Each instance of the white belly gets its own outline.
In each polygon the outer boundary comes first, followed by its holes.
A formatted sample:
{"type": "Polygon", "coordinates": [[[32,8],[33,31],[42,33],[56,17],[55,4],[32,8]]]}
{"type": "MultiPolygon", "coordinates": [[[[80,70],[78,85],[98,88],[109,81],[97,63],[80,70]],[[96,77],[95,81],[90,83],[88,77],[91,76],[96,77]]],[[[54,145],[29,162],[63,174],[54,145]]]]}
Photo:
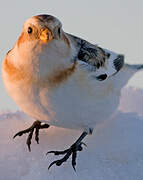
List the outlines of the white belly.
{"type": "MultiPolygon", "coordinates": [[[[50,109],[51,107],[53,114],[54,112],[54,118],[51,124],[67,128],[79,129],[88,128],[92,128],[96,126],[94,125],[101,123],[110,117],[112,114],[117,108],[118,107],[120,94],[113,90],[110,84],[110,82],[103,91],[100,87],[101,86],[97,87],[95,85],[90,89],[92,87],[85,87],[85,89],[84,89],[80,86],[74,85],[69,83],[66,87],[66,85],[56,90],[51,94],[49,98],[50,100],[50,109]]],[[[44,94],[43,92],[43,96],[46,97],[44,94]]],[[[102,89],[102,84],[101,87],[102,89]]]]}
{"type": "Polygon", "coordinates": [[[109,118],[116,109],[119,103],[120,92],[117,92],[114,86],[112,79],[107,80],[103,82],[98,81],[81,78],[76,79],[76,73],[72,78],[63,84],[56,88],[50,91],[46,88],[38,88],[33,86],[28,88],[21,84],[19,85],[14,84],[10,84],[6,81],[5,85],[10,95],[16,102],[23,111],[34,118],[46,123],[50,125],[57,126],[65,128],[79,129],[94,128],[96,124],[102,123],[105,120],[109,118]]]}

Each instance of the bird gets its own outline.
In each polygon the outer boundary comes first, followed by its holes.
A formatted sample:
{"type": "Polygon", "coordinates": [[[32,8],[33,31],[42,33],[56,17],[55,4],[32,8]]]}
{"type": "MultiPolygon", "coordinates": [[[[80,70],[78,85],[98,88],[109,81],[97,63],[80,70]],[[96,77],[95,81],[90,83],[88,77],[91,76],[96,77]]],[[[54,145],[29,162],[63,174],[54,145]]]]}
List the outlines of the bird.
{"type": "Polygon", "coordinates": [[[31,17],[25,21],[21,33],[12,49],[5,55],[2,65],[2,78],[6,89],[8,93],[20,108],[27,114],[35,120],[30,127],[15,134],[13,138],[28,133],[27,141],[26,141],[29,151],[31,151],[31,142],[34,131],[35,131],[35,140],[39,145],[39,133],[40,129],[47,129],[51,126],[55,126],[70,129],[76,129],[82,131],[81,135],[68,149],[61,151],[56,150],[47,152],[46,154],[63,155],[63,158],[53,161],[48,168],[49,169],[54,165],[60,166],[72,156],[72,167],[76,170],[76,165],[77,153],[83,150],[86,145],[83,140],[87,135],[91,135],[96,126],[109,119],[116,110],[119,104],[121,94],[121,90],[127,83],[130,78],[137,72],[143,68],[143,64],[127,64],[124,60],[125,58],[123,54],[119,54],[91,43],[81,38],[65,32],[62,27],[61,21],[57,18],[51,15],[45,14],[42,14],[31,17]]]}

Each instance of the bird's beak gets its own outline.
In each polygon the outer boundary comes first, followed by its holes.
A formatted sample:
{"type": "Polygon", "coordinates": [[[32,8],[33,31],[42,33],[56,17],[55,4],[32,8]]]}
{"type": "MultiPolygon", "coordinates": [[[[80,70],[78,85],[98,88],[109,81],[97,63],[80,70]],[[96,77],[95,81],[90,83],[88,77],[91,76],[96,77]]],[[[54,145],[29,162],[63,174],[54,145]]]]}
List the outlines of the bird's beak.
{"type": "Polygon", "coordinates": [[[42,29],[40,35],[40,39],[43,43],[47,43],[50,42],[53,38],[52,32],[47,28],[46,29],[42,29]]]}

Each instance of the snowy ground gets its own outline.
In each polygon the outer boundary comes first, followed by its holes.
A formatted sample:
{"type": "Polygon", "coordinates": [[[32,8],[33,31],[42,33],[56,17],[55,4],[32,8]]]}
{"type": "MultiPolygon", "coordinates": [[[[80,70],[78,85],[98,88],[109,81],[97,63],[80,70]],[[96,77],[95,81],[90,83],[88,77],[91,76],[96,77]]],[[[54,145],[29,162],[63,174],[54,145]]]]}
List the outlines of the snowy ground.
{"type": "Polygon", "coordinates": [[[67,161],[63,166],[59,167],[53,166],[49,171],[47,168],[50,162],[58,158],[51,155],[46,157],[46,152],[50,150],[61,150],[71,145],[81,133],[78,131],[68,130],[52,127],[48,130],[42,130],[40,133],[40,143],[38,146],[33,140],[32,145],[32,152],[29,153],[25,144],[26,136],[22,137],[17,137],[14,141],[12,138],[14,134],[18,131],[31,125],[31,123],[34,121],[21,112],[12,113],[10,112],[1,112],[0,115],[0,180],[52,180],[81,180],[133,180],[143,180],[143,110],[143,90],[129,88],[125,88],[123,92],[119,109],[111,120],[103,124],[94,131],[93,135],[86,138],[85,141],[88,147],[78,154],[77,165],[77,173],[75,173],[71,167],[70,160],[67,161]]]}

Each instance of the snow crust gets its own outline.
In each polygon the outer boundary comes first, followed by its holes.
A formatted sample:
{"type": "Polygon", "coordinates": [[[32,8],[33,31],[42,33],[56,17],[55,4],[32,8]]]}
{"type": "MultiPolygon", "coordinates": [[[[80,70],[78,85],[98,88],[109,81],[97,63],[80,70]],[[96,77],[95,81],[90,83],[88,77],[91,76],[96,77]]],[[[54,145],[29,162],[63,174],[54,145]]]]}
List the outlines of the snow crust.
{"type": "Polygon", "coordinates": [[[143,105],[143,89],[127,88],[123,90],[120,105],[117,111],[110,120],[97,127],[94,131],[92,136],[88,136],[84,142],[88,145],[87,149],[86,146],[83,151],[78,153],[76,171],[76,174],[71,167],[71,161],[69,160],[60,167],[54,166],[49,170],[48,169],[49,164],[54,160],[61,158],[57,156],[51,155],[45,156],[46,152],[52,150],[63,150],[67,148],[78,138],[81,133],[80,131],[51,127],[49,129],[40,131],[40,143],[38,146],[33,139],[32,144],[32,151],[29,153],[26,145],[26,139],[27,135],[13,139],[13,135],[19,131],[30,126],[34,120],[30,118],[22,112],[19,111],[15,112],[0,112],[0,180],[52,180],[81,180],[122,180],[143,180],[143,105]]]}

